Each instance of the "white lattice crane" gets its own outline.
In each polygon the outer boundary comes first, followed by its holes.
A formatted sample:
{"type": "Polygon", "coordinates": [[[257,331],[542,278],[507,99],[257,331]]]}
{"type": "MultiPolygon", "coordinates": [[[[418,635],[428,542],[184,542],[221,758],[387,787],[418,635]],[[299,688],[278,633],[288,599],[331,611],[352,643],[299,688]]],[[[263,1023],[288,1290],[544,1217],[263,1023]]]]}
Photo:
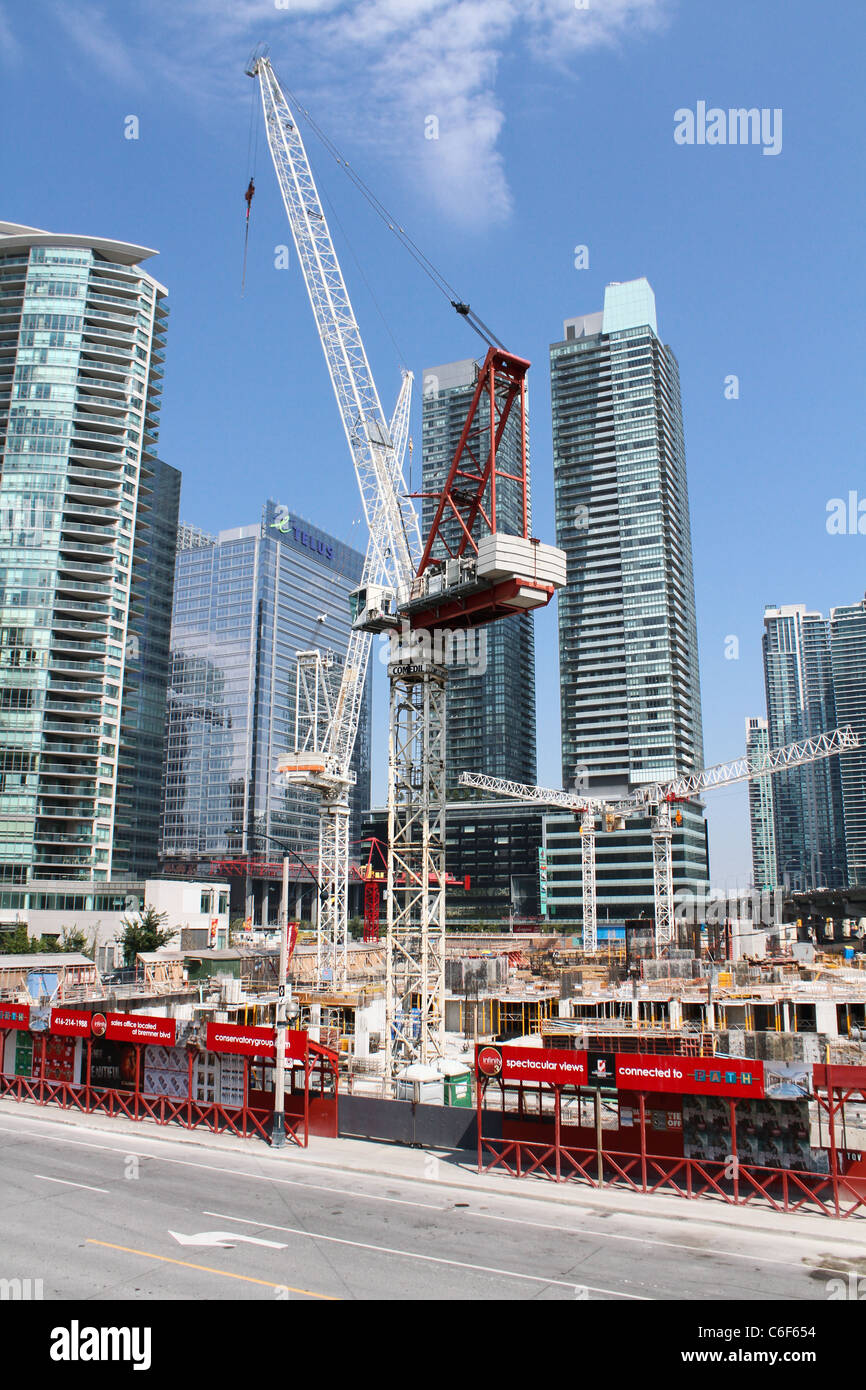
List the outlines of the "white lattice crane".
{"type": "MultiPolygon", "coordinates": [[[[294,116],[266,55],[254,58],[247,73],[258,80],[269,147],[352,458],[369,535],[362,582],[352,597],[353,632],[337,691],[331,683],[327,655],[303,654],[298,673],[298,694],[304,697],[294,751],[279,764],[289,777],[314,787],[321,795],[319,961],[333,960],[336,984],[344,977],[348,863],[348,787],[371,634],[400,630],[402,640],[389,665],[388,872],[386,970],[386,1066],[390,1070],[409,1060],[427,1061],[442,1051],[444,1040],[445,821],[445,665],[405,639],[440,624],[462,629],[546,604],[565,580],[565,554],[529,537],[525,361],[507,353],[466,304],[455,296],[450,303],[482,335],[488,348],[459,447],[439,499],[434,523],[422,549],[416,513],[403,483],[401,439],[408,424],[408,386],[406,380],[391,426],[386,422],[304,145],[294,116]],[[514,537],[496,532],[496,486],[499,475],[523,484],[523,533],[514,537]],[[513,408],[520,427],[520,472],[506,471],[497,451],[513,408]]],[[[444,287],[446,282],[414,247],[415,260],[444,287]]],[[[407,245],[406,234],[385,216],[392,231],[407,245]]]]}
{"type": "Polygon", "coordinates": [[[641,814],[652,817],[652,829],[656,955],[674,942],[674,902],[672,860],[672,803],[694,799],[709,790],[797,768],[859,747],[859,738],[850,725],[777,749],[743,757],[665,782],[638,787],[627,798],[606,800],[584,796],[579,792],[531,786],[472,772],[462,772],[458,781],[466,786],[531,803],[566,809],[581,815],[582,882],[584,949],[593,952],[597,946],[597,917],[595,863],[596,820],[601,819],[608,830],[620,829],[626,817],[641,814]]]}

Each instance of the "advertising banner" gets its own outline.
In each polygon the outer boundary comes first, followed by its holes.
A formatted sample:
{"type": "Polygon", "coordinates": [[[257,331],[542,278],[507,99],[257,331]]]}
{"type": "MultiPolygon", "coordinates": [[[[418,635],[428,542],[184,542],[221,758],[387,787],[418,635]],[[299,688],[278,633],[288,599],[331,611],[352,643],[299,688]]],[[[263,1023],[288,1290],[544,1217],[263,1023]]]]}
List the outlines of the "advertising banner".
{"type": "Polygon", "coordinates": [[[764,1063],[735,1058],[700,1058],[653,1054],[632,1054],[588,1053],[569,1050],[511,1046],[507,1044],[487,1044],[476,1047],[476,1075],[481,1078],[518,1082],[546,1081],[559,1085],[610,1087],[625,1091],[703,1095],[736,1098],[762,1098],[764,1094],[764,1063]]]}
{"type": "Polygon", "coordinates": [[[730,1097],[764,1097],[764,1064],[760,1061],[749,1061],[737,1058],[700,1058],[653,1054],[616,1054],[616,1086],[622,1090],[647,1091],[730,1097]]]}
{"type": "Polygon", "coordinates": [[[97,1038],[92,1045],[90,1078],[92,1086],[112,1089],[135,1090],[137,1048],[131,1045],[121,1046],[104,1038],[97,1038]]]}
{"type": "Polygon", "coordinates": [[[476,1049],[476,1076],[483,1078],[500,1078],[507,1082],[523,1081],[534,1082],[544,1081],[559,1084],[587,1085],[587,1054],[573,1050],[513,1047],[506,1045],[479,1045],[476,1049]]]}
{"type": "Polygon", "coordinates": [[[176,1039],[176,1021],[168,1018],[138,1014],[134,1015],[113,1013],[106,1015],[96,1014],[92,1015],[92,1030],[95,1035],[121,1042],[159,1044],[165,1046],[173,1046],[176,1039]],[[101,1020],[105,1020],[104,1032],[100,1034],[101,1020]]]}
{"type": "Polygon", "coordinates": [[[24,1004],[2,1003],[0,1007],[0,1029],[18,1029],[25,1030],[29,1029],[30,1011],[30,1006],[24,1004]]]}
{"type": "Polygon", "coordinates": [[[50,1014],[49,1031],[54,1035],[69,1037],[89,1037],[91,1033],[91,1022],[93,1015],[89,1012],[76,1011],[65,1009],[53,1009],[50,1014]]]}
{"type": "MultiPolygon", "coordinates": [[[[275,1030],[271,1028],[255,1027],[212,1022],[207,1024],[206,1045],[208,1050],[213,1052],[275,1058],[276,1053],[275,1030]]],[[[304,1061],[307,1053],[307,1032],[302,1030],[286,1029],[286,1060],[304,1061]]]]}
{"type": "Polygon", "coordinates": [[[50,1015],[49,1032],[59,1036],[104,1038],[108,1040],[129,1043],[159,1044],[170,1047],[174,1045],[176,1036],[176,1020],[157,1016],[113,1013],[106,1014],[65,1009],[52,1009],[50,1015]]]}

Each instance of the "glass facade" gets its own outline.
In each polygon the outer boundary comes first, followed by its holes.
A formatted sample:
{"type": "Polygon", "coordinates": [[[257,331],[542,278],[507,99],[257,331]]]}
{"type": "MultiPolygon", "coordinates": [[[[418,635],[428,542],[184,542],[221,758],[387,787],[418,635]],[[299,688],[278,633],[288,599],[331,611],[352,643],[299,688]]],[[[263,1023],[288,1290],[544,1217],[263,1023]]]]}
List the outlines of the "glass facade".
{"type": "MultiPolygon", "coordinates": [[[[829,623],[820,613],[809,613],[803,604],[766,608],[764,616],[763,650],[769,746],[775,749],[836,727],[837,719],[830,651],[829,623]]],[[[844,886],[847,877],[841,783],[840,758],[830,758],[787,772],[773,774],[773,806],[777,884],[790,891],[821,887],[836,888],[844,886]]]]}
{"type": "MultiPolygon", "coordinates": [[[[777,885],[773,777],[768,775],[754,779],[748,783],[754,887],[760,891],[772,891],[777,885]]],[[[746,748],[747,756],[756,758],[770,751],[767,719],[749,717],[746,721],[746,748]]]]}
{"type": "Polygon", "coordinates": [[[161,752],[160,739],[167,648],[166,593],[171,584],[179,475],[155,457],[167,313],[164,288],[138,266],[152,252],[123,243],[54,234],[3,222],[0,226],[0,883],[26,883],[36,879],[108,879],[112,873],[149,873],[156,865],[161,752]]]}
{"type": "MultiPolygon", "coordinates": [[[[647,281],[608,286],[603,311],[565,321],[564,339],[550,348],[557,545],[567,553],[568,583],[559,596],[559,629],[563,786],[585,788],[596,795],[623,796],[642,784],[669,780],[704,766],[689,506],[678,366],[673,353],[657,336],[654,296],[647,281]]],[[[605,911],[637,917],[636,906],[654,910],[649,834],[641,839],[640,822],[631,822],[627,830],[599,837],[600,850],[611,862],[598,868],[599,921],[605,911]]],[[[675,890],[700,891],[709,868],[701,808],[692,808],[674,837],[675,890]]],[[[573,915],[580,902],[579,843],[551,821],[550,885],[553,907],[573,915]],[[560,853],[564,859],[562,875],[553,861],[560,853]]]]}
{"type": "Polygon", "coordinates": [[[840,725],[851,725],[860,738],[860,748],[838,758],[842,796],[848,885],[866,886],[866,599],[858,603],[832,609],[830,616],[830,651],[837,720],[840,725]]]}
{"type": "MultiPolygon", "coordinates": [[[[510,616],[478,630],[478,667],[453,667],[449,672],[446,713],[448,793],[459,793],[458,774],[466,770],[534,784],[536,778],[534,626],[531,613],[510,616]]],[[[467,417],[477,379],[478,363],[470,359],[424,370],[422,455],[424,492],[438,495],[443,487],[467,417]]],[[[517,483],[499,478],[497,486],[497,530],[512,534],[522,534],[522,491],[517,483]]],[[[508,472],[519,471],[519,437],[516,414],[511,414],[499,454],[508,472]]],[[[435,513],[436,497],[425,497],[422,510],[423,532],[428,533],[435,513]]],[[[445,527],[449,545],[457,541],[455,520],[452,533],[445,527]]],[[[436,558],[445,558],[446,552],[437,542],[436,558]]]]}
{"type": "MultiPolygon", "coordinates": [[[[363,555],[269,500],[260,523],[211,536],[185,525],[179,528],[167,717],[162,852],[165,861],[276,856],[279,850],[265,836],[314,861],[318,850],[318,803],[313,793],[283,784],[276,771],[280,756],[294,747],[296,654],[304,650],[332,651],[338,664],[346,652],[350,630],[348,595],[361,579],[363,555]]],[[[353,840],[360,836],[360,812],[369,808],[370,790],[370,670],[353,761],[356,782],[351,795],[353,840]]]]}

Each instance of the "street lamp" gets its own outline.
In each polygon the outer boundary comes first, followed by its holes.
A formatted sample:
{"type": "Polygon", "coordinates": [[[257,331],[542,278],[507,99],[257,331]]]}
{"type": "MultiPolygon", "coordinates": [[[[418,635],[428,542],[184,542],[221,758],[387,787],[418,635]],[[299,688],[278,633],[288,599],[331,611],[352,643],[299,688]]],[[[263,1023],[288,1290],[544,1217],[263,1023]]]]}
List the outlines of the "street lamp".
{"type": "MultiPolygon", "coordinates": [[[[283,852],[281,907],[280,914],[280,954],[278,974],[278,997],[275,1022],[276,1027],[274,1115],[271,1139],[273,1148],[284,1148],[286,1140],[285,1119],[285,1068],[287,1013],[288,923],[289,869],[289,854],[307,869],[321,897],[321,887],[315,876],[299,855],[270,836],[256,831],[255,836],[280,846],[283,852]]],[[[297,1018],[299,1011],[297,1002],[293,1000],[289,1006],[288,1011],[292,1018],[297,1018]]]]}

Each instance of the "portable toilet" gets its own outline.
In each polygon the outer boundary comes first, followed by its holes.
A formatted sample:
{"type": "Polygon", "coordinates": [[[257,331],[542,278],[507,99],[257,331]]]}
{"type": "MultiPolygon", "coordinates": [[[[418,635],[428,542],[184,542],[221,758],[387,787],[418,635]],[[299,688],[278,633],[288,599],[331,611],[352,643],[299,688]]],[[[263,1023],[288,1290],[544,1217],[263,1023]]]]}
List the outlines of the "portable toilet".
{"type": "Polygon", "coordinates": [[[471,1107],[473,1102],[471,1068],[467,1063],[454,1058],[439,1058],[436,1066],[444,1081],[444,1104],[448,1106],[471,1107]]]}
{"type": "Polygon", "coordinates": [[[396,1099],[431,1104],[444,1104],[444,1079],[434,1066],[417,1063],[413,1063],[402,1071],[396,1078],[396,1099]]]}

